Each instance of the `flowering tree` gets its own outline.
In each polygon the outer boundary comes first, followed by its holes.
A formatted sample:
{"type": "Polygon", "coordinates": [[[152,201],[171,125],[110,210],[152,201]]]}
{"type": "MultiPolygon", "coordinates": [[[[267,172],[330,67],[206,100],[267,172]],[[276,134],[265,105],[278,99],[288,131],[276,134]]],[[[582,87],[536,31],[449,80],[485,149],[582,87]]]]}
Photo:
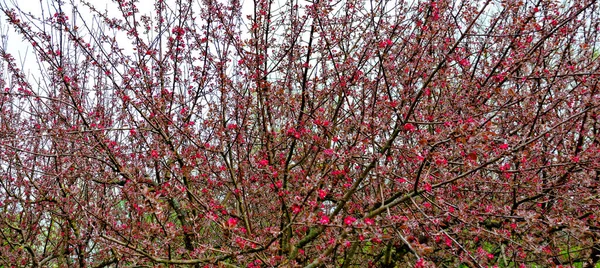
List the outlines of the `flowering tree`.
{"type": "Polygon", "coordinates": [[[97,267],[173,265],[270,267],[275,266],[340,267],[448,266],[585,265],[592,268],[600,261],[600,119],[599,54],[600,8],[594,0],[569,0],[565,5],[550,0],[500,1],[401,1],[285,1],[156,0],[147,13],[148,2],[120,0],[97,6],[91,1],[43,1],[40,13],[28,13],[24,4],[0,3],[6,35],[1,48],[0,141],[0,267],[24,266],[97,267]],[[28,60],[21,60],[12,44],[24,40],[18,51],[29,51],[28,60]]]}

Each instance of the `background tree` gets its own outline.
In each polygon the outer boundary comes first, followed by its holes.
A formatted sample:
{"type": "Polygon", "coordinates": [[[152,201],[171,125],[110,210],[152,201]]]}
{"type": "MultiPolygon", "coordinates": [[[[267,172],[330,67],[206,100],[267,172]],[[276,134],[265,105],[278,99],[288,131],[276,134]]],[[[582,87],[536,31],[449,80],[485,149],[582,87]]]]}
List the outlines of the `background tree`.
{"type": "Polygon", "coordinates": [[[149,2],[119,0],[96,6],[92,1],[42,1],[40,13],[28,13],[26,4],[2,1],[4,40],[1,48],[0,153],[0,262],[4,267],[21,266],[101,267],[170,265],[267,267],[272,266],[442,266],[585,265],[592,268],[599,262],[600,112],[598,41],[600,8],[594,0],[556,1],[424,1],[268,1],[155,1],[149,12],[139,10],[149,2]],[[30,60],[17,59],[12,44],[22,40],[30,60]]]}

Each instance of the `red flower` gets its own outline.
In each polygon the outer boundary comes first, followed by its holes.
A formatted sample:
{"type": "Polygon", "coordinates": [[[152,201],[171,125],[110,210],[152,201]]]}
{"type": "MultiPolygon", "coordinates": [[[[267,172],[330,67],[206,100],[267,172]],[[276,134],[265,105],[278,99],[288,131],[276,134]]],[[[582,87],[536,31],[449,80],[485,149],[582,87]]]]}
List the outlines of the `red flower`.
{"type": "Polygon", "coordinates": [[[410,123],[406,123],[403,128],[404,128],[405,131],[413,131],[417,128],[412,124],[410,123]]]}
{"type": "Polygon", "coordinates": [[[261,159],[258,163],[259,168],[262,168],[268,165],[268,160],[266,159],[261,159]]]}
{"type": "Polygon", "coordinates": [[[178,35],[176,36],[181,36],[185,34],[185,29],[181,27],[175,27],[172,29],[172,33],[178,35]]]}
{"type": "Polygon", "coordinates": [[[323,215],[320,220],[319,222],[322,224],[328,224],[330,220],[329,220],[328,216],[324,215],[323,215]]]}
{"type": "Polygon", "coordinates": [[[293,213],[296,214],[300,213],[302,209],[301,206],[294,204],[291,208],[293,213]]]}
{"type": "Polygon", "coordinates": [[[392,45],[393,43],[394,42],[390,39],[385,39],[387,40],[383,40],[379,42],[378,47],[380,48],[384,48],[392,45]]]}
{"type": "Polygon", "coordinates": [[[424,186],[424,187],[427,192],[431,192],[432,190],[432,185],[430,183],[426,183],[424,186]]]}
{"type": "Polygon", "coordinates": [[[318,195],[320,199],[324,199],[326,197],[327,193],[327,191],[322,189],[321,189],[319,190],[318,191],[318,195]]]}
{"type": "Polygon", "coordinates": [[[425,264],[424,259],[421,258],[416,261],[418,262],[416,262],[414,267],[417,268],[425,267],[425,264]]]}
{"type": "Polygon", "coordinates": [[[239,220],[239,219],[231,217],[227,220],[227,227],[232,228],[236,226],[238,224],[239,220]]]}
{"type": "Polygon", "coordinates": [[[347,216],[344,220],[344,224],[349,225],[353,224],[356,220],[357,219],[351,216],[347,216]]]}
{"type": "Polygon", "coordinates": [[[449,247],[453,246],[452,245],[452,241],[447,235],[445,238],[445,244],[449,247]]]}
{"type": "Polygon", "coordinates": [[[364,221],[365,224],[369,225],[373,225],[375,222],[373,219],[369,218],[365,218],[364,221]]]}

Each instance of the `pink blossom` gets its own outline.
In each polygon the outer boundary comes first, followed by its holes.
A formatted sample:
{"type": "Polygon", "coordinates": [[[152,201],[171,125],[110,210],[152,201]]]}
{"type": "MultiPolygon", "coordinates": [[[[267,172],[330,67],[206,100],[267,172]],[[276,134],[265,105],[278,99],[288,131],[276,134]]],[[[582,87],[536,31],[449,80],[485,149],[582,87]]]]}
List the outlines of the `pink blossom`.
{"type": "Polygon", "coordinates": [[[451,247],[452,245],[452,241],[447,235],[445,238],[445,242],[446,246],[451,247]]]}
{"type": "Polygon", "coordinates": [[[470,63],[468,59],[461,59],[459,62],[459,63],[462,67],[466,67],[470,66],[470,63]]]}
{"type": "Polygon", "coordinates": [[[232,228],[236,226],[238,224],[239,220],[239,219],[232,217],[230,217],[227,221],[227,227],[232,228]]]}
{"type": "Polygon", "coordinates": [[[302,209],[302,207],[298,205],[294,204],[291,208],[293,213],[296,214],[300,213],[302,209]]]}
{"type": "Polygon", "coordinates": [[[327,193],[327,191],[322,189],[321,189],[319,190],[318,191],[318,195],[320,199],[324,199],[326,197],[327,193]]]}
{"type": "Polygon", "coordinates": [[[413,131],[417,128],[412,124],[410,123],[406,123],[403,128],[404,128],[405,131],[413,131]]]}
{"type": "Polygon", "coordinates": [[[262,159],[258,162],[258,166],[261,168],[262,168],[268,165],[268,160],[266,159],[262,159]]]}
{"type": "Polygon", "coordinates": [[[415,267],[416,268],[423,268],[425,267],[425,263],[423,258],[419,258],[415,264],[414,268],[415,267]]]}
{"type": "Polygon", "coordinates": [[[431,192],[432,190],[432,185],[430,183],[426,183],[424,186],[424,188],[427,192],[431,192]]]}

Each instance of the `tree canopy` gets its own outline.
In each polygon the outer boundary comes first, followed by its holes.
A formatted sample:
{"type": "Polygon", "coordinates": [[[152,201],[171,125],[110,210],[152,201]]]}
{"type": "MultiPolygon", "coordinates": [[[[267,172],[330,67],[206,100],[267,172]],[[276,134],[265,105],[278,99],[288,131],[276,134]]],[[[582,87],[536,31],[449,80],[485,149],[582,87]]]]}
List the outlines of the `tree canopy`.
{"type": "Polygon", "coordinates": [[[574,266],[596,267],[600,260],[600,130],[599,57],[600,8],[595,0],[552,1],[548,0],[417,0],[411,1],[311,0],[229,0],[83,1],[40,0],[39,12],[30,12],[31,4],[4,0],[0,5],[3,34],[0,71],[0,267],[165,267],[189,265],[195,267],[401,267],[574,266]]]}

